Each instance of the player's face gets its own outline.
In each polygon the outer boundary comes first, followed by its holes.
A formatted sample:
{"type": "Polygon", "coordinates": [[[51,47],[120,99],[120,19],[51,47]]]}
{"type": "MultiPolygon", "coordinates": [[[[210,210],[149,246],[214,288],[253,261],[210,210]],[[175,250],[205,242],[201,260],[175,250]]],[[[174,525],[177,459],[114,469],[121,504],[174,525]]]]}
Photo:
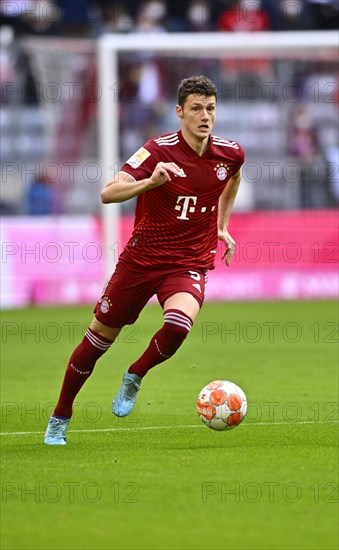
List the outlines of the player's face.
{"type": "Polygon", "coordinates": [[[204,96],[196,94],[190,94],[187,98],[182,108],[178,105],[176,110],[177,114],[182,120],[182,128],[196,138],[202,140],[209,136],[214,125],[216,112],[216,96],[204,96]]]}

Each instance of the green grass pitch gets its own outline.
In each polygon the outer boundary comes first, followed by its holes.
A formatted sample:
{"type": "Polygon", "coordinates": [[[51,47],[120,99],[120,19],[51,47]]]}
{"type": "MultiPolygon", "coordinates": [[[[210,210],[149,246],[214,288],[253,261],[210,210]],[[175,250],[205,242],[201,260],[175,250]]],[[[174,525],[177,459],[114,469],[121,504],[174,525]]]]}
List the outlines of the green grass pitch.
{"type": "Polygon", "coordinates": [[[143,381],[135,412],[129,417],[119,420],[111,414],[111,402],[127,366],[139,356],[163,320],[158,305],[148,305],[135,326],[124,330],[116,344],[99,362],[92,376],[77,398],[66,447],[46,447],[42,442],[47,420],[55,404],[68,358],[91,318],[90,308],[52,308],[2,312],[2,465],[1,488],[2,549],[230,549],[306,549],[338,549],[338,512],[337,415],[338,384],[337,305],[333,302],[254,303],[205,304],[186,342],[173,358],[152,370],[143,381]],[[197,416],[195,404],[198,393],[205,384],[216,379],[228,379],[240,385],[248,396],[248,416],[238,428],[227,432],[215,432],[205,427],[197,416]]]}

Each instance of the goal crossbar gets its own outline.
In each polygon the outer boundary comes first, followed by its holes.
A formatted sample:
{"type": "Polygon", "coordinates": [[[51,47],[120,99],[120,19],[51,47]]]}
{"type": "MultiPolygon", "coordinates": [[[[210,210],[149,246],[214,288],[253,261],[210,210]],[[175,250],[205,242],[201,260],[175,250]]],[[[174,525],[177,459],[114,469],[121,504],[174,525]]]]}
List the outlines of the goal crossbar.
{"type": "Polygon", "coordinates": [[[266,52],[275,53],[283,49],[288,52],[295,51],[299,48],[316,51],[327,47],[332,48],[338,46],[338,31],[315,31],[313,32],[260,32],[246,33],[242,32],[236,33],[192,33],[158,34],[154,33],[146,34],[143,41],[141,34],[116,35],[112,34],[104,34],[99,41],[99,48],[121,51],[139,51],[152,50],[160,52],[183,52],[187,53],[201,51],[215,54],[221,51],[223,55],[236,55],[245,51],[253,55],[261,55],[266,52]]]}

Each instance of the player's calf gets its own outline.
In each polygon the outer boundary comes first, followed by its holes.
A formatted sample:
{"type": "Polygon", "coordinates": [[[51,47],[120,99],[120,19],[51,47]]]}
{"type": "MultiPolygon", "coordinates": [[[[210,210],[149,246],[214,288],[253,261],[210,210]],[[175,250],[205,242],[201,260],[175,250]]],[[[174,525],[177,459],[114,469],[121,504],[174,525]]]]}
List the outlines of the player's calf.
{"type": "Polygon", "coordinates": [[[128,370],[129,373],[137,374],[138,376],[142,377],[153,367],[165,361],[175,354],[186,338],[193,324],[191,319],[184,313],[179,310],[173,309],[168,309],[164,315],[164,325],[152,338],[148,348],[144,353],[128,370]]]}
{"type": "Polygon", "coordinates": [[[152,338],[148,348],[144,353],[128,370],[124,375],[122,386],[113,401],[112,410],[115,415],[120,417],[127,416],[133,409],[143,376],[152,368],[170,358],[179,348],[187,336],[192,325],[192,320],[184,313],[179,310],[172,309],[165,311],[164,318],[164,325],[152,338]]]}
{"type": "Polygon", "coordinates": [[[97,360],[110,348],[112,341],[97,333],[89,327],[82,341],[73,352],[70,358],[65,374],[58,402],[54,411],[53,416],[49,419],[44,441],[45,444],[52,445],[66,445],[66,433],[72,413],[73,403],[80,390],[92,373],[97,360]]]}

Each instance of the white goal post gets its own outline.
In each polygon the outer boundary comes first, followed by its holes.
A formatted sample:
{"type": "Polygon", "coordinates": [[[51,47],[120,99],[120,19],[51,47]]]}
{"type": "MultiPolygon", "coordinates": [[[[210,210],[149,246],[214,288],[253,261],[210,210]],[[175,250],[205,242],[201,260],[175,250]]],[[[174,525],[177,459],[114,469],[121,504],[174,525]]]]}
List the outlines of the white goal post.
{"type": "MultiPolygon", "coordinates": [[[[316,31],[314,32],[270,32],[248,33],[211,33],[139,34],[106,34],[99,38],[98,45],[99,84],[101,92],[101,99],[99,103],[99,151],[103,180],[105,184],[112,179],[117,171],[119,162],[119,115],[118,92],[119,86],[118,57],[121,52],[131,52],[150,51],[154,54],[173,55],[196,58],[211,57],[229,59],[271,57],[291,59],[303,58],[322,59],[327,58],[333,60],[337,54],[338,38],[338,31],[316,31]]],[[[105,248],[107,275],[111,273],[117,260],[117,247],[114,241],[114,236],[118,235],[119,204],[112,204],[103,208],[105,248]]]]}

